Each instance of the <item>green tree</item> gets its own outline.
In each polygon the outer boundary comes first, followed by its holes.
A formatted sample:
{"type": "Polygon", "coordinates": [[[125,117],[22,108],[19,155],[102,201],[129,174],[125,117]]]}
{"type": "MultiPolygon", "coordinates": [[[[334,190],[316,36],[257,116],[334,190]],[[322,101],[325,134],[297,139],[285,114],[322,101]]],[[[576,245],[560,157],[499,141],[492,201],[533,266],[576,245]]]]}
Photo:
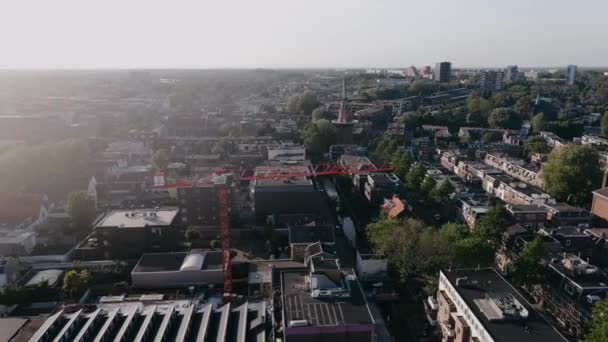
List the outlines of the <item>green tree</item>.
{"type": "Polygon", "coordinates": [[[401,123],[402,123],[408,128],[415,129],[421,126],[422,125],[422,121],[421,117],[418,113],[414,112],[407,112],[403,114],[403,115],[400,119],[401,123]]]}
{"type": "Polygon", "coordinates": [[[400,145],[399,141],[396,139],[391,139],[386,147],[382,156],[382,158],[388,161],[390,161],[391,158],[395,152],[399,149],[400,145]]]}
{"type": "Polygon", "coordinates": [[[408,152],[403,152],[401,157],[397,164],[394,165],[396,175],[400,177],[402,179],[406,176],[410,169],[412,164],[412,161],[410,156],[408,152]]]}
{"type": "Polygon", "coordinates": [[[187,230],[184,237],[185,237],[186,241],[190,242],[191,243],[201,238],[201,235],[199,231],[191,229],[190,229],[188,230],[187,230]]]}
{"type": "Polygon", "coordinates": [[[316,121],[322,119],[331,120],[334,116],[331,111],[327,110],[325,107],[321,106],[316,108],[312,111],[312,120],[316,121]]]}
{"type": "Polygon", "coordinates": [[[286,108],[288,112],[294,114],[298,112],[299,111],[298,104],[300,95],[298,94],[292,94],[288,99],[287,104],[287,108],[286,108]]]}
{"type": "Polygon", "coordinates": [[[78,191],[80,192],[72,192],[68,194],[65,209],[71,221],[71,226],[78,231],[88,231],[96,216],[96,205],[94,199],[90,197],[87,193],[78,191]]]}
{"type": "Polygon", "coordinates": [[[421,192],[425,197],[429,197],[436,186],[437,185],[435,179],[429,176],[426,176],[423,181],[421,185],[421,192]]]}
{"type": "Polygon", "coordinates": [[[164,172],[167,168],[169,164],[169,159],[165,151],[163,150],[158,150],[153,154],[152,158],[152,162],[157,171],[164,172]]]}
{"type": "Polygon", "coordinates": [[[603,136],[608,136],[608,111],[607,111],[603,114],[601,122],[601,131],[603,136]]]}
{"type": "Polygon", "coordinates": [[[384,154],[385,149],[388,147],[390,140],[385,138],[386,139],[381,139],[379,143],[377,145],[375,149],[375,151],[377,155],[382,157],[384,154]]]}
{"type": "Polygon", "coordinates": [[[391,155],[390,160],[390,161],[393,165],[394,166],[398,165],[401,161],[404,155],[404,152],[400,149],[398,149],[391,155]]]}
{"type": "Polygon", "coordinates": [[[584,124],[568,120],[566,121],[549,122],[545,123],[545,130],[554,133],[560,137],[564,139],[571,139],[575,137],[580,137],[584,132],[584,124]]]}
{"type": "Polygon", "coordinates": [[[408,88],[407,92],[409,96],[422,96],[429,95],[438,90],[438,86],[434,82],[426,80],[415,80],[408,88]]]}
{"type": "Polygon", "coordinates": [[[315,122],[308,123],[304,128],[303,133],[303,139],[305,148],[310,155],[318,158],[328,151],[329,147],[336,141],[336,134],[334,126],[327,120],[322,119],[315,122]]]}
{"type": "Polygon", "coordinates": [[[490,114],[488,121],[489,126],[494,128],[515,129],[519,129],[522,124],[522,118],[514,111],[508,108],[495,108],[490,114]]]}
{"type": "Polygon", "coordinates": [[[95,153],[90,153],[88,145],[79,140],[69,140],[36,145],[25,144],[3,151],[0,155],[0,198],[7,200],[13,198],[26,187],[33,184],[44,186],[56,184],[67,184],[82,176],[82,169],[88,169],[91,157],[95,153]]]}
{"type": "Polygon", "coordinates": [[[534,116],[531,121],[531,127],[534,132],[539,132],[543,131],[545,123],[545,118],[544,113],[539,113],[534,116]]]}
{"type": "Polygon", "coordinates": [[[436,204],[445,205],[449,203],[451,194],[454,192],[455,188],[449,180],[445,179],[438,186],[434,188],[431,195],[433,200],[436,204]]]}
{"type": "Polygon", "coordinates": [[[498,247],[502,240],[502,235],[511,222],[510,216],[505,207],[501,205],[498,205],[488,210],[486,214],[476,222],[473,235],[483,241],[490,243],[494,248],[498,247]]]}
{"type": "Polygon", "coordinates": [[[305,115],[310,116],[315,108],[319,107],[321,103],[317,99],[315,93],[310,90],[306,90],[299,94],[295,94],[291,96],[288,100],[287,111],[291,113],[302,113],[305,115]]]}
{"type": "Polygon", "coordinates": [[[83,270],[79,271],[77,270],[69,270],[65,275],[63,281],[63,291],[68,294],[70,298],[74,298],[75,295],[79,294],[86,289],[89,284],[91,280],[91,276],[88,270],[83,270]]]}
{"type": "Polygon", "coordinates": [[[592,321],[589,328],[588,332],[585,338],[585,342],[603,342],[608,341],[608,299],[604,299],[593,306],[592,311],[592,321]]]}
{"type": "Polygon", "coordinates": [[[469,236],[469,229],[464,224],[458,223],[447,223],[442,225],[440,229],[439,234],[443,237],[448,241],[455,241],[463,239],[469,236]]]}
{"type": "Polygon", "coordinates": [[[528,113],[529,113],[532,107],[531,106],[532,97],[526,95],[519,98],[516,102],[514,106],[514,110],[522,116],[524,116],[528,113]]]}
{"type": "Polygon", "coordinates": [[[371,224],[367,226],[367,233],[369,241],[377,252],[385,256],[391,265],[396,268],[399,272],[401,279],[405,281],[419,274],[423,270],[424,266],[420,261],[420,246],[419,241],[425,229],[424,222],[412,219],[408,219],[403,221],[387,219],[383,219],[376,223],[371,224]]]}
{"type": "Polygon", "coordinates": [[[480,142],[484,144],[489,144],[493,142],[501,140],[502,136],[497,132],[485,132],[481,135],[480,142]]]}
{"type": "Polygon", "coordinates": [[[220,247],[220,241],[216,239],[215,240],[211,240],[210,243],[210,247],[216,249],[220,247]]]}
{"type": "Polygon", "coordinates": [[[555,149],[550,154],[547,162],[543,168],[543,175],[545,190],[551,195],[561,201],[566,201],[574,205],[585,206],[590,203],[592,192],[600,187],[602,173],[600,169],[599,158],[597,154],[589,146],[570,145],[555,149]]]}
{"type": "Polygon", "coordinates": [[[495,251],[492,244],[478,237],[468,237],[454,242],[454,264],[453,266],[461,268],[483,266],[491,266],[493,263],[495,255],[495,251]]]}
{"type": "Polygon", "coordinates": [[[434,247],[437,253],[444,255],[444,265],[441,267],[447,267],[455,264],[456,250],[455,251],[456,242],[461,240],[469,236],[469,230],[465,225],[456,223],[448,223],[441,226],[437,233],[436,245],[434,247]]]}
{"type": "Polygon", "coordinates": [[[524,149],[527,155],[529,156],[535,153],[539,153],[544,154],[551,152],[551,147],[547,143],[545,139],[541,136],[532,136],[525,140],[524,149]]]}
{"type": "Polygon", "coordinates": [[[491,97],[491,101],[494,107],[507,107],[511,104],[511,99],[509,95],[505,92],[501,91],[502,92],[498,92],[491,97]]]}
{"type": "Polygon", "coordinates": [[[467,97],[466,105],[469,113],[479,114],[483,117],[487,117],[490,112],[493,108],[493,105],[491,101],[489,101],[478,95],[474,94],[467,97]]]}
{"type": "Polygon", "coordinates": [[[410,169],[405,178],[405,182],[407,187],[411,190],[416,192],[420,190],[421,184],[425,177],[426,173],[426,168],[421,163],[415,163],[410,169]]]}
{"type": "Polygon", "coordinates": [[[523,285],[527,285],[532,284],[539,279],[538,277],[542,270],[541,260],[545,255],[545,251],[541,237],[536,237],[533,241],[527,243],[523,250],[514,264],[514,270],[512,274],[512,278],[515,283],[523,285]]]}

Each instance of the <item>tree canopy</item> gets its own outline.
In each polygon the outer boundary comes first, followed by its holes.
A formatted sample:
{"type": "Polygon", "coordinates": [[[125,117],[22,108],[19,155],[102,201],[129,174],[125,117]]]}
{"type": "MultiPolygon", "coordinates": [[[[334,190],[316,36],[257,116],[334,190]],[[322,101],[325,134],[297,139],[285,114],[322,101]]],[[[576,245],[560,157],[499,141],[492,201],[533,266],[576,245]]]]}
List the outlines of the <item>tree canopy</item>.
{"type": "Polygon", "coordinates": [[[493,128],[516,129],[520,128],[522,124],[522,117],[510,108],[495,108],[490,114],[488,120],[488,124],[493,128]]]}
{"type": "Polygon", "coordinates": [[[514,264],[514,270],[511,276],[514,281],[518,284],[532,284],[538,279],[538,275],[541,273],[542,269],[541,261],[545,254],[545,250],[542,241],[541,237],[536,237],[533,241],[527,243],[514,264]]]}
{"type": "Polygon", "coordinates": [[[550,152],[551,148],[546,141],[542,136],[532,136],[525,140],[524,147],[525,152],[528,156],[537,153],[545,154],[550,152]]]}
{"type": "Polygon", "coordinates": [[[449,223],[439,228],[428,227],[421,221],[413,219],[399,220],[385,218],[367,226],[367,232],[368,238],[375,250],[386,257],[390,264],[399,274],[402,281],[407,281],[415,277],[426,274],[435,274],[439,269],[451,266],[458,267],[490,266],[494,259],[494,250],[490,244],[476,237],[470,235],[467,227],[461,224],[449,223]]]}
{"type": "Polygon", "coordinates": [[[502,240],[502,235],[506,229],[511,223],[510,217],[505,207],[501,205],[498,205],[488,210],[486,214],[476,222],[473,235],[483,241],[491,244],[496,249],[502,240]]]}
{"type": "Polygon", "coordinates": [[[564,139],[571,139],[575,137],[579,137],[583,134],[584,130],[584,124],[568,120],[564,121],[546,122],[544,125],[545,130],[554,133],[560,137],[564,139]]]}
{"type": "Polygon", "coordinates": [[[328,120],[322,119],[315,122],[308,123],[304,128],[302,135],[305,147],[308,154],[314,157],[319,157],[326,153],[331,145],[335,143],[336,139],[336,134],[334,126],[328,120]]]}
{"type": "Polygon", "coordinates": [[[407,187],[411,190],[416,192],[420,190],[421,185],[425,177],[426,172],[426,168],[420,163],[415,163],[410,169],[405,178],[405,182],[407,187]]]}
{"type": "Polygon", "coordinates": [[[467,109],[469,113],[479,115],[484,118],[487,118],[493,108],[492,102],[478,95],[470,95],[467,99],[466,103],[467,109]]]}
{"type": "Polygon", "coordinates": [[[96,216],[96,204],[93,198],[91,198],[86,192],[70,192],[67,198],[65,209],[70,218],[72,226],[76,231],[88,231],[96,216]]]}
{"type": "Polygon", "coordinates": [[[1,191],[0,198],[4,195],[10,196],[20,191],[24,187],[31,185],[68,184],[78,177],[82,177],[84,170],[88,170],[88,164],[91,155],[87,146],[84,142],[77,140],[68,140],[59,142],[39,145],[25,145],[14,148],[0,154],[0,187],[1,191]]]}
{"type": "Polygon", "coordinates": [[[589,328],[588,333],[585,338],[585,342],[601,342],[608,341],[608,299],[604,299],[593,306],[592,313],[592,321],[589,328]]]}
{"type": "Polygon", "coordinates": [[[531,127],[534,132],[538,132],[543,131],[545,123],[545,120],[544,113],[538,113],[532,118],[531,123],[531,127]]]}
{"type": "Polygon", "coordinates": [[[321,104],[318,100],[314,92],[310,90],[306,90],[301,93],[290,96],[287,106],[287,110],[291,113],[302,113],[309,116],[311,115],[314,109],[318,108],[321,104]]]}
{"type": "Polygon", "coordinates": [[[315,108],[312,112],[312,120],[316,121],[321,119],[330,120],[334,118],[334,114],[326,108],[323,106],[322,106],[315,108]]]}
{"type": "Polygon", "coordinates": [[[600,169],[599,158],[597,154],[589,146],[570,145],[553,150],[549,155],[548,161],[543,168],[543,177],[546,191],[560,201],[566,201],[574,205],[585,206],[590,203],[592,192],[600,187],[602,174],[600,169]]]}
{"type": "Polygon", "coordinates": [[[438,205],[442,205],[443,206],[449,204],[451,194],[454,192],[454,187],[448,179],[444,179],[440,184],[435,187],[431,193],[431,197],[434,203],[438,205]]]}
{"type": "Polygon", "coordinates": [[[91,281],[91,276],[88,270],[69,270],[65,275],[63,279],[63,289],[72,299],[76,295],[84,291],[91,281]]]}
{"type": "Polygon", "coordinates": [[[604,136],[608,136],[608,111],[607,111],[603,114],[601,122],[601,127],[602,135],[604,136]]]}
{"type": "Polygon", "coordinates": [[[438,90],[438,87],[436,83],[431,81],[425,80],[415,80],[409,87],[407,91],[408,95],[413,96],[422,96],[429,95],[438,90]]]}
{"type": "Polygon", "coordinates": [[[152,162],[156,170],[162,172],[166,171],[167,168],[169,164],[169,159],[166,152],[163,150],[158,150],[153,154],[152,158],[152,162]]]}

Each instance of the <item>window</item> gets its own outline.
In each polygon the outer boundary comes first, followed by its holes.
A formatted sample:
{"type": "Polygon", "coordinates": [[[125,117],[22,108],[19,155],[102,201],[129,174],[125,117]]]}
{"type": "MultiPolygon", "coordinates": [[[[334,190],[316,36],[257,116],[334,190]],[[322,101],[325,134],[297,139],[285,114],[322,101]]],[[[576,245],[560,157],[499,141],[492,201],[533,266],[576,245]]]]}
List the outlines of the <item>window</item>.
{"type": "Polygon", "coordinates": [[[570,240],[566,240],[565,243],[566,247],[571,247],[572,243],[572,241],[570,240]]]}
{"type": "Polygon", "coordinates": [[[568,294],[573,295],[574,295],[575,291],[574,287],[569,283],[566,283],[564,287],[564,289],[568,294]]]}

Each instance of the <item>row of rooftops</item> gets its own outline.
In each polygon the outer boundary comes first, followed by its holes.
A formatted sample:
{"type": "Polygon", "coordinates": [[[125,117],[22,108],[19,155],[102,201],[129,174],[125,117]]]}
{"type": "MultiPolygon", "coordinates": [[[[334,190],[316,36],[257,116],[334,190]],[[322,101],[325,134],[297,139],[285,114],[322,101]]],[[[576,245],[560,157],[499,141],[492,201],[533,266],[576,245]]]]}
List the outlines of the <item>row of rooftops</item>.
{"type": "Polygon", "coordinates": [[[102,303],[96,305],[78,306],[65,306],[50,316],[30,339],[31,342],[46,341],[136,341],[191,341],[244,342],[249,341],[264,342],[267,338],[267,302],[246,302],[240,305],[226,304],[218,307],[212,304],[207,304],[194,300],[164,301],[161,295],[146,295],[135,301],[129,301],[123,296],[102,298],[102,303]]]}
{"type": "MultiPolygon", "coordinates": [[[[535,202],[529,206],[536,206],[540,205],[546,208],[549,213],[564,213],[568,212],[575,213],[587,212],[582,208],[578,208],[565,203],[557,202],[554,198],[540,190],[532,186],[503,173],[503,171],[497,169],[477,161],[457,161],[457,158],[452,151],[446,151],[442,153],[442,160],[449,160],[450,165],[457,163],[454,167],[454,172],[459,172],[464,171],[477,178],[481,181],[485,179],[486,181],[491,182],[506,190],[510,189],[512,191],[527,197],[535,202]]],[[[532,208],[507,202],[507,204],[513,204],[514,209],[528,209],[532,208]]],[[[506,158],[504,159],[512,162],[512,159],[506,158]]]]}

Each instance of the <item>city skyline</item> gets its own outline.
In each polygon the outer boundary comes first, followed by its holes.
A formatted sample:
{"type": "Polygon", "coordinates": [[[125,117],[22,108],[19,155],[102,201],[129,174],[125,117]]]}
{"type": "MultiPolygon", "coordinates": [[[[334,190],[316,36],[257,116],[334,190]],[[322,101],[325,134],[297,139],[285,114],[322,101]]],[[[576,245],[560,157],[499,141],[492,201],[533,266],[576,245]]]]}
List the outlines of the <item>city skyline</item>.
{"type": "Polygon", "coordinates": [[[3,56],[0,60],[0,69],[35,69],[224,68],[232,69],[251,68],[383,68],[430,65],[440,61],[451,61],[454,68],[480,67],[485,68],[503,67],[514,64],[524,67],[564,67],[570,64],[586,67],[605,67],[608,59],[608,46],[588,42],[600,42],[607,33],[602,16],[608,9],[608,3],[596,0],[586,2],[584,8],[572,9],[567,1],[538,1],[531,3],[519,0],[487,6],[479,0],[467,0],[452,8],[444,1],[343,1],[298,3],[270,0],[262,4],[243,1],[204,3],[189,1],[180,2],[179,6],[169,2],[132,1],[127,3],[115,1],[92,1],[85,3],[69,0],[59,0],[51,3],[28,1],[0,5],[7,18],[0,23],[0,39],[3,43],[3,56]]]}

